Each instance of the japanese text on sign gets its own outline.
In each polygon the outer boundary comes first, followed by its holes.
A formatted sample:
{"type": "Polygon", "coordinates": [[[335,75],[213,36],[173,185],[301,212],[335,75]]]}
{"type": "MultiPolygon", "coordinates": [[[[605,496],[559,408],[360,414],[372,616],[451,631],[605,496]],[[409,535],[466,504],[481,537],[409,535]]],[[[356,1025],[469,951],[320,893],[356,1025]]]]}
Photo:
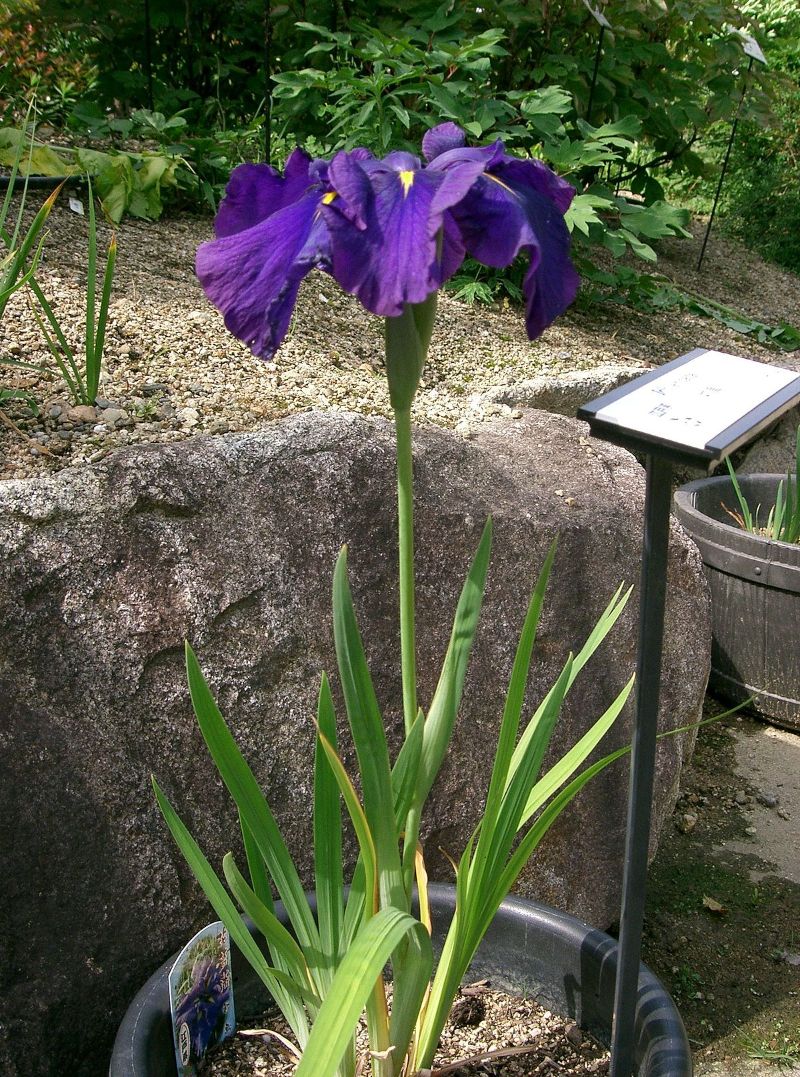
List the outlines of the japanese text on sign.
{"type": "Polygon", "coordinates": [[[683,364],[667,371],[661,376],[648,381],[600,409],[596,414],[596,419],[668,441],[702,449],[717,435],[750,411],[753,407],[797,378],[797,373],[716,351],[706,351],[683,364]]]}

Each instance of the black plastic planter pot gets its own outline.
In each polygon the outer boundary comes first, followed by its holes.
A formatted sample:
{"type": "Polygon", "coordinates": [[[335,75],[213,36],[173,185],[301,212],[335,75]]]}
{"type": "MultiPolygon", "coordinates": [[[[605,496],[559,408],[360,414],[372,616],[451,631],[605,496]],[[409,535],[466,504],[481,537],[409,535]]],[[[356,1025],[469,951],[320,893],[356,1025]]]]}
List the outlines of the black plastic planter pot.
{"type": "MultiPolygon", "coordinates": [[[[575,918],[532,902],[512,898],[502,904],[470,970],[477,976],[490,978],[494,985],[515,993],[532,995],[555,1012],[571,1017],[605,1043],[609,1044],[617,960],[617,943],[606,933],[590,928],[575,918]]],[[[110,1077],[175,1077],[176,1072],[170,1026],[167,980],[172,961],[168,961],[150,978],[134,999],[123,1020],[116,1039],[109,1072],[110,1077]]],[[[636,1077],[692,1077],[691,1053],[681,1018],[661,983],[644,965],[640,969],[636,1015],[636,1077]]],[[[266,1000],[259,982],[239,954],[235,952],[233,975],[237,1012],[256,1013],[266,1000]]],[[[453,915],[455,896],[452,887],[431,886],[430,900],[434,926],[443,932],[453,915]]]]}
{"type": "MultiPolygon", "coordinates": [[[[63,183],[67,187],[79,187],[86,186],[86,179],[84,175],[58,176],[25,176],[17,175],[14,180],[14,190],[21,190],[25,188],[32,190],[52,190],[63,183]]],[[[0,176],[0,191],[6,191],[10,183],[10,176],[0,176]]]]}
{"type": "MultiPolygon", "coordinates": [[[[790,730],[800,731],[800,545],[775,542],[739,529],[721,506],[738,510],[738,502],[728,476],[694,481],[676,491],[675,510],[680,523],[698,545],[711,590],[713,627],[711,689],[735,704],[754,696],[753,708],[763,717],[790,730]]],[[[764,520],[775,501],[780,475],[751,475],[739,477],[740,487],[752,510],[760,504],[760,517],[764,520]]]]}

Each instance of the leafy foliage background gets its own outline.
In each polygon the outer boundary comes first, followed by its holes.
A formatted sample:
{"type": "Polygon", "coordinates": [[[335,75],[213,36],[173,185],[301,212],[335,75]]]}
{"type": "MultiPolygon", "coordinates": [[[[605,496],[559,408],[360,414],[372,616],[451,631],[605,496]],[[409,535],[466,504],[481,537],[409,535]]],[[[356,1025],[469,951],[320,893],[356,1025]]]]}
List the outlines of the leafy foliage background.
{"type": "MultiPolygon", "coordinates": [[[[600,26],[582,0],[486,0],[479,6],[458,0],[412,0],[375,5],[367,0],[186,0],[149,0],[149,34],[143,4],[98,0],[0,0],[0,125],[18,122],[34,90],[41,119],[109,143],[112,156],[129,150],[125,140],[143,139],[146,158],[103,162],[101,186],[113,191],[114,212],[159,213],[162,197],[215,208],[232,168],[242,161],[268,158],[278,165],[297,141],[319,154],[361,144],[380,154],[392,146],[417,147],[426,128],[448,118],[462,125],[476,141],[500,137],[515,153],[540,155],[579,190],[569,220],[580,249],[600,245],[617,258],[629,252],[654,262],[659,238],[684,232],[688,217],[668,204],[669,193],[707,209],[731,122],[740,110],[740,137],[723,206],[732,228],[787,266],[800,265],[800,195],[796,181],[800,140],[796,118],[800,104],[800,13],[794,0],[610,0],[598,3],[610,24],[598,53],[600,26]],[[770,58],[769,68],[756,64],[748,75],[739,29],[754,30],[770,58]],[[145,166],[148,196],[143,202],[140,172],[145,166]]],[[[473,267],[458,286],[474,295],[497,290],[491,274],[473,267]]],[[[505,273],[501,290],[515,299],[518,283],[505,273]]]]}

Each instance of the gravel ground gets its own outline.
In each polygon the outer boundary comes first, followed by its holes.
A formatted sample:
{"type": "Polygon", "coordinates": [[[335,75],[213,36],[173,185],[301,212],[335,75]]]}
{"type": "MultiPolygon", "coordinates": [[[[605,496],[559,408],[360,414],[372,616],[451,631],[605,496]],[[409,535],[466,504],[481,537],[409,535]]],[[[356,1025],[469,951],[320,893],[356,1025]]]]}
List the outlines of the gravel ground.
{"type": "MultiPolygon", "coordinates": [[[[220,315],[207,303],[193,273],[194,251],[212,233],[209,219],[185,217],[152,223],[126,219],[118,230],[118,255],[98,407],[74,407],[45,347],[25,295],[13,296],[0,329],[0,356],[47,366],[45,374],[0,365],[0,385],[31,392],[41,414],[33,416],[24,402],[6,401],[0,409],[0,478],[22,478],[98,458],[126,445],[253,429],[283,415],[312,408],[353,410],[369,414],[389,415],[388,395],[382,369],[382,324],[322,273],[313,273],[304,285],[291,331],[274,364],[260,362],[226,332],[220,315]]],[[[543,375],[553,376],[610,364],[639,370],[642,362],[660,364],[696,346],[714,347],[771,363],[782,357],[709,320],[677,312],[642,313],[612,305],[576,306],[538,341],[528,342],[520,314],[514,310],[466,306],[444,295],[416,408],[415,421],[453,427],[468,437],[471,425],[499,414],[514,415],[513,408],[484,399],[486,392],[543,375]]],[[[736,245],[713,238],[701,274],[694,272],[698,240],[666,244],[659,269],[676,280],[763,320],[800,322],[800,278],[773,268],[736,245]]],[[[61,203],[53,211],[39,279],[70,341],[82,345],[86,267],[86,221],[61,203]]]]}

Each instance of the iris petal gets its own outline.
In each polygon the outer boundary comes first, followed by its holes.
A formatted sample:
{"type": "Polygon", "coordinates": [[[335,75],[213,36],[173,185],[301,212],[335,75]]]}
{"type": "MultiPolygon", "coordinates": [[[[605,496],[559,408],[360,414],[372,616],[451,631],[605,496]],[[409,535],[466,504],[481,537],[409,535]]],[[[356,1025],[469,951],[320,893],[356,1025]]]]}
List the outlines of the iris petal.
{"type": "Polygon", "coordinates": [[[366,210],[366,228],[356,229],[338,209],[335,201],[323,209],[332,241],[333,275],[344,289],[355,294],[367,309],[382,316],[400,316],[404,304],[421,302],[440,284],[440,271],[436,258],[436,236],[442,217],[432,213],[432,205],[441,179],[420,169],[403,167],[420,163],[409,154],[397,153],[368,170],[372,195],[366,210]],[[390,160],[396,167],[385,167],[390,160]]]}
{"type": "MultiPolygon", "coordinates": [[[[464,148],[441,154],[433,164],[421,169],[418,158],[398,150],[380,161],[354,162],[339,155],[330,166],[329,181],[343,196],[343,204],[335,201],[323,209],[332,239],[333,275],[345,290],[355,293],[368,310],[383,316],[399,316],[404,304],[421,302],[455,272],[463,260],[466,244],[452,220],[443,218],[447,210],[462,203],[488,166],[503,156],[502,143],[472,150],[464,148]],[[356,223],[357,232],[347,223],[356,223]]],[[[497,217],[501,229],[507,226],[506,206],[497,217]]],[[[507,262],[518,251],[520,242],[515,243],[507,262]]],[[[519,210],[520,223],[525,223],[519,210]]]]}
{"type": "MultiPolygon", "coordinates": [[[[508,266],[521,251],[527,251],[531,259],[523,289],[526,301],[526,328],[531,338],[536,336],[573,302],[580,281],[569,259],[569,234],[563,216],[574,195],[574,189],[558,177],[543,163],[535,160],[514,158],[505,154],[502,143],[476,149],[447,145],[455,139],[451,131],[435,142],[436,155],[428,166],[428,170],[460,171],[483,161],[485,165],[463,197],[448,213],[445,236],[452,240],[453,228],[457,228],[465,250],[482,264],[498,268],[508,266]]],[[[449,264],[442,273],[445,280],[449,264]]]]}
{"type": "Polygon", "coordinates": [[[523,283],[526,311],[526,330],[531,339],[538,337],[551,322],[568,308],[577,295],[580,279],[569,258],[570,238],[568,230],[558,209],[549,198],[537,192],[529,191],[524,196],[525,212],[537,238],[536,252],[531,252],[531,264],[523,283]]]}
{"type": "Polygon", "coordinates": [[[466,254],[466,250],[462,239],[460,230],[448,210],[443,216],[443,223],[441,247],[439,256],[441,284],[450,279],[462,265],[466,254]]]}
{"type": "Polygon", "coordinates": [[[466,133],[452,121],[438,125],[428,130],[423,137],[422,144],[423,155],[427,161],[431,161],[442,153],[455,148],[466,146],[466,133]]]}
{"type": "Polygon", "coordinates": [[[261,358],[270,359],[285,337],[301,281],[315,265],[328,265],[330,256],[327,234],[319,212],[322,195],[317,191],[304,196],[294,203],[279,210],[250,229],[203,244],[197,251],[196,262],[197,274],[208,297],[224,314],[227,328],[261,358]]]}
{"type": "Polygon", "coordinates": [[[427,166],[428,170],[446,172],[467,167],[477,170],[481,168],[485,170],[504,160],[510,160],[504,152],[504,145],[501,140],[497,140],[493,143],[479,147],[455,147],[441,151],[427,166]]]}
{"type": "Polygon", "coordinates": [[[220,238],[240,232],[251,227],[286,206],[298,200],[309,186],[309,167],[312,160],[302,149],[296,148],[286,162],[284,178],[267,164],[244,164],[233,170],[215,220],[215,234],[220,238]]]}
{"type": "Polygon", "coordinates": [[[464,199],[475,184],[497,158],[496,146],[502,154],[502,142],[495,145],[474,150],[457,150],[444,153],[428,166],[426,172],[441,175],[441,182],[434,200],[434,210],[439,212],[456,204],[464,199]]]}
{"type": "Polygon", "coordinates": [[[495,164],[492,170],[503,181],[515,190],[529,189],[537,191],[552,200],[563,216],[569,207],[575,194],[575,189],[542,162],[536,159],[515,158],[503,153],[502,159],[495,164]]]}
{"type": "Polygon", "coordinates": [[[515,193],[494,180],[484,176],[476,181],[463,199],[452,210],[452,216],[460,230],[463,243],[468,253],[484,265],[501,268],[510,264],[522,248],[535,242],[535,237],[531,231],[520,200],[515,193]]]}
{"type": "Polygon", "coordinates": [[[572,303],[578,291],[579,277],[569,258],[570,238],[563,216],[574,197],[574,189],[540,161],[505,156],[494,167],[492,173],[498,184],[510,190],[520,207],[526,222],[521,237],[521,243],[531,251],[531,263],[523,285],[526,304],[526,327],[529,337],[535,338],[572,303]],[[525,236],[533,238],[533,242],[526,242],[525,236]]]}
{"type": "Polygon", "coordinates": [[[372,191],[367,173],[362,165],[364,159],[342,151],[334,157],[328,170],[328,182],[338,198],[337,211],[362,231],[367,227],[367,218],[372,198],[372,191]]]}
{"type": "Polygon", "coordinates": [[[389,153],[382,159],[366,166],[368,171],[394,171],[396,172],[407,171],[417,172],[421,167],[421,162],[419,158],[412,154],[406,151],[397,150],[389,153]]]}

